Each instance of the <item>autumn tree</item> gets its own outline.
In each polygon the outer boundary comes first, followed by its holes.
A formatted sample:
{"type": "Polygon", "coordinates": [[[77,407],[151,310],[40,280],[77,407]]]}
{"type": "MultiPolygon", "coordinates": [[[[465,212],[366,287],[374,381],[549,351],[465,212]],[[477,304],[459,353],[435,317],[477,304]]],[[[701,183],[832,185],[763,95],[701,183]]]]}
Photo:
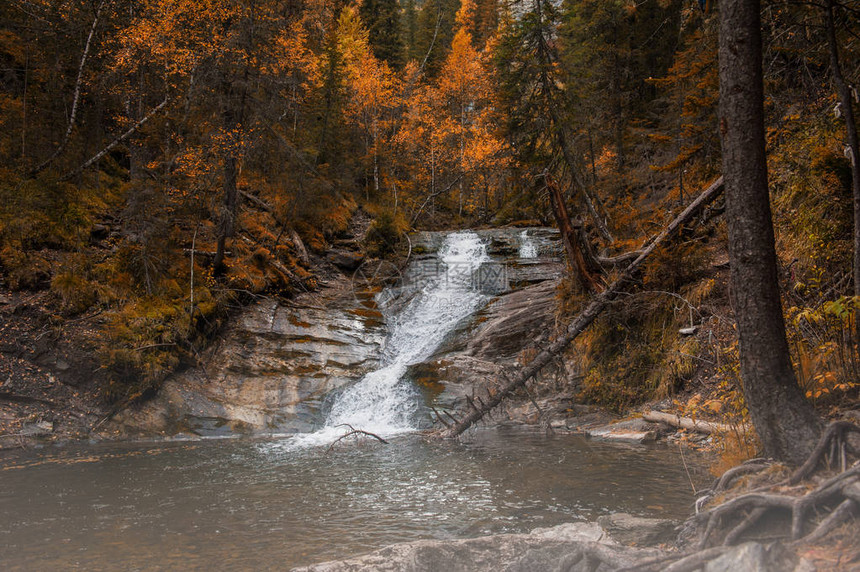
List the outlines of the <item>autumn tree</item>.
{"type": "Polygon", "coordinates": [[[478,179],[484,176],[484,208],[490,202],[487,193],[491,184],[486,180],[494,170],[503,168],[506,147],[500,138],[496,127],[498,119],[493,106],[494,87],[492,78],[483,58],[474,47],[471,34],[467,30],[469,26],[464,26],[455,34],[451,50],[438,78],[439,90],[446,113],[445,123],[448,134],[448,146],[455,151],[455,169],[458,173],[457,193],[458,197],[457,206],[458,214],[462,214],[464,209],[473,210],[476,204],[478,179]]]}
{"type": "Polygon", "coordinates": [[[396,78],[386,62],[375,57],[370,44],[368,33],[357,13],[348,6],[342,12],[338,21],[338,36],[347,78],[348,101],[345,109],[347,118],[359,128],[364,144],[364,154],[366,163],[370,172],[369,182],[366,186],[366,195],[369,199],[371,189],[375,197],[379,196],[384,175],[382,163],[387,155],[387,145],[390,135],[391,111],[395,103],[396,78]]]}

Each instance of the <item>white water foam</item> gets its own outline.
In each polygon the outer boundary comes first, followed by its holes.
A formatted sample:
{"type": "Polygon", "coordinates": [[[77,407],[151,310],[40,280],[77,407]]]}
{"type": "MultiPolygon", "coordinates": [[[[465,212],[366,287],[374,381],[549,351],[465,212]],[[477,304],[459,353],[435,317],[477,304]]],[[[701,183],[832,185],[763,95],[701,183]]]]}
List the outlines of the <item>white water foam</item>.
{"type": "Polygon", "coordinates": [[[538,254],[536,243],[533,238],[529,237],[526,230],[523,230],[519,237],[520,239],[520,245],[518,255],[520,259],[530,259],[537,258],[538,254]]]}
{"type": "Polygon", "coordinates": [[[476,233],[461,232],[448,235],[438,255],[441,262],[438,272],[423,278],[420,291],[393,321],[380,368],[370,373],[337,397],[323,428],[313,433],[298,435],[292,439],[292,444],[299,447],[328,444],[344,435],[349,426],[384,437],[414,431],[414,415],[418,407],[415,390],[410,383],[402,379],[409,365],[419,363],[430,356],[459,322],[479,309],[486,300],[475,283],[477,272],[482,264],[490,260],[485,246],[476,233]]]}

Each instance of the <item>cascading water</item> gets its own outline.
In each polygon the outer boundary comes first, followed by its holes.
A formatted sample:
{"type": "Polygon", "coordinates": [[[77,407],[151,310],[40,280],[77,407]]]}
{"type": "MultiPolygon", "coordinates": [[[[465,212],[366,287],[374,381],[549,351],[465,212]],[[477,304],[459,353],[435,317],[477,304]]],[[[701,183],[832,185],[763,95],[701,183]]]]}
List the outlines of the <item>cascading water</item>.
{"type": "Polygon", "coordinates": [[[343,435],[346,425],[384,437],[415,430],[414,415],[418,407],[415,390],[403,377],[409,365],[418,363],[432,354],[459,322],[479,309],[486,299],[476,284],[476,275],[482,264],[490,260],[485,246],[476,233],[462,232],[448,235],[438,254],[440,264],[430,272],[419,273],[418,292],[394,319],[382,359],[383,366],[367,375],[336,398],[323,428],[316,432],[293,437],[293,445],[309,446],[329,443],[343,435]]]}
{"type": "Polygon", "coordinates": [[[519,258],[528,259],[537,258],[538,254],[536,243],[533,238],[529,236],[525,229],[520,235],[520,244],[518,254],[519,258]]]}

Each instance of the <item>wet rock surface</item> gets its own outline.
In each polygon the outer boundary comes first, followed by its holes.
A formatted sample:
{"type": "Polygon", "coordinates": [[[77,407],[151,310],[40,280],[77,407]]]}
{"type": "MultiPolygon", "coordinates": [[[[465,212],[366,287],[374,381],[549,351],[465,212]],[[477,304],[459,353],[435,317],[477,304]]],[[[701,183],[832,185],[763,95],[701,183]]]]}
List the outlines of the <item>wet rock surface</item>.
{"type": "Polygon", "coordinates": [[[385,333],[382,315],[376,308],[372,297],[356,298],[347,283],[318,293],[302,295],[289,303],[265,300],[245,310],[204,358],[205,368],[192,369],[167,380],[156,398],[138,407],[129,409],[116,416],[109,430],[131,435],[149,433],[215,435],[233,432],[302,432],[311,430],[318,421],[327,395],[358,378],[377,364],[385,333]]]}
{"type": "Polygon", "coordinates": [[[652,546],[673,541],[676,535],[675,529],[677,524],[670,520],[639,517],[625,513],[617,513],[599,517],[597,523],[615,540],[621,544],[640,546],[652,546]]]}
{"type": "Polygon", "coordinates": [[[503,534],[464,540],[439,541],[429,540],[393,545],[366,555],[346,560],[323,563],[295,569],[295,572],[323,572],[406,571],[437,572],[470,571],[474,572],[517,571],[599,571],[612,570],[658,554],[656,550],[619,546],[596,524],[571,523],[545,529],[537,529],[527,534],[503,534]],[[598,552],[607,561],[600,563],[584,556],[586,551],[598,552]]]}
{"type": "MultiPolygon", "coordinates": [[[[303,294],[291,302],[265,300],[245,309],[203,358],[204,367],[191,369],[169,378],[153,400],[119,413],[104,430],[107,435],[126,437],[186,434],[206,436],[267,432],[309,432],[322,422],[328,400],[339,389],[355,381],[379,364],[386,336],[385,316],[395,315],[427,275],[439,270],[436,254],[447,232],[424,232],[413,235],[414,255],[393,294],[377,299],[370,291],[356,296],[350,270],[362,263],[361,255],[344,247],[329,254],[341,272],[330,276],[329,285],[319,292],[303,294]]],[[[511,229],[477,230],[494,258],[472,284],[488,296],[487,306],[460,325],[429,360],[412,366],[410,374],[436,405],[444,408],[462,405],[466,397],[498,380],[504,371],[519,367],[530,350],[546,340],[554,326],[557,284],[563,271],[558,234],[554,229],[511,229]],[[529,258],[521,258],[524,244],[529,247],[529,258]]],[[[545,375],[567,379],[570,374],[560,365],[547,367],[545,375]]],[[[371,275],[383,277],[383,273],[366,265],[371,275]]],[[[534,414],[525,408],[520,418],[534,414]]]]}
{"type": "MultiPolygon", "coordinates": [[[[496,229],[475,231],[483,239],[493,260],[486,273],[504,284],[503,288],[487,289],[489,298],[486,306],[464,324],[424,363],[413,368],[413,375],[420,384],[440,387],[444,390],[433,395],[434,406],[444,409],[461,409],[467,406],[466,397],[485,399],[505,377],[529,361],[556,329],[557,289],[564,270],[558,233],[554,229],[535,228],[531,229],[496,229]]],[[[548,401],[536,395],[540,412],[524,394],[525,404],[513,400],[505,403],[504,412],[488,421],[495,423],[513,419],[518,422],[536,422],[541,413],[567,409],[571,405],[567,399],[558,398],[548,401]]],[[[556,390],[569,387],[575,378],[575,373],[560,361],[546,367],[542,373],[543,384],[556,390]]],[[[414,240],[420,252],[433,252],[440,242],[440,233],[419,233],[414,240]]]]}

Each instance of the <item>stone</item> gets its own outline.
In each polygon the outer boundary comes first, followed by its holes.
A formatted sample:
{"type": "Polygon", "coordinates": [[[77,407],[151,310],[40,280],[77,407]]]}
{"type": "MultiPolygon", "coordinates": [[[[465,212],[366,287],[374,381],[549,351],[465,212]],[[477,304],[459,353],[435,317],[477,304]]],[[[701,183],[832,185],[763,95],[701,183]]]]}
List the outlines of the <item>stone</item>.
{"type": "Polygon", "coordinates": [[[462,540],[426,540],[392,545],[362,556],[339,561],[326,562],[294,569],[294,572],[472,572],[560,572],[564,571],[581,572],[588,570],[603,572],[631,565],[640,560],[657,556],[659,552],[651,549],[624,547],[611,540],[600,527],[592,523],[569,523],[546,529],[538,529],[526,534],[502,534],[462,540]],[[581,557],[583,549],[594,550],[613,565],[602,562],[595,567],[591,560],[581,557]]]}
{"type": "Polygon", "coordinates": [[[327,260],[340,269],[349,272],[353,272],[361,265],[365,258],[362,253],[343,250],[335,250],[326,255],[327,260]]]}
{"type": "Polygon", "coordinates": [[[656,425],[648,422],[640,418],[633,418],[590,430],[587,432],[590,437],[605,440],[626,442],[639,444],[653,442],[657,440],[659,436],[656,425]]]}
{"type": "Polygon", "coordinates": [[[621,544],[641,546],[655,546],[659,544],[671,542],[675,536],[676,523],[670,520],[639,517],[625,513],[616,513],[599,517],[597,523],[615,540],[621,544]]]}
{"type": "Polygon", "coordinates": [[[35,437],[46,436],[52,433],[54,429],[54,425],[53,422],[45,421],[38,422],[25,425],[20,432],[22,436],[35,437]]]}
{"type": "Polygon", "coordinates": [[[761,572],[790,571],[794,570],[799,572],[805,568],[802,560],[798,562],[795,555],[778,543],[766,546],[756,542],[747,542],[732,548],[725,553],[707,563],[704,567],[704,572],[761,572]]]}

